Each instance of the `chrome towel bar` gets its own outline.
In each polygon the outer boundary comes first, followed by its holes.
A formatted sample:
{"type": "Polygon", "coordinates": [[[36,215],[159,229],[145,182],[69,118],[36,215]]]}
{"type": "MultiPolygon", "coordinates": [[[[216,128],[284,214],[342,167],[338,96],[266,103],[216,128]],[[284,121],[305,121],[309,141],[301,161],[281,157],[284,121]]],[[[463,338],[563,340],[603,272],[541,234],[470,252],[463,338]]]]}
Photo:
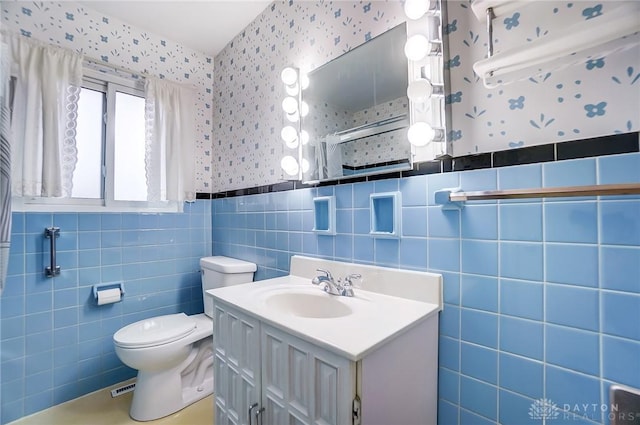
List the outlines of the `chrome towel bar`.
{"type": "Polygon", "coordinates": [[[629,195],[640,194],[640,183],[625,183],[623,184],[589,185],[581,186],[572,186],[526,189],[495,190],[487,191],[473,191],[465,192],[460,190],[460,188],[447,188],[436,191],[434,195],[436,205],[441,205],[444,210],[463,209],[465,201],[522,199],[527,198],[564,197],[593,196],[629,195]]]}

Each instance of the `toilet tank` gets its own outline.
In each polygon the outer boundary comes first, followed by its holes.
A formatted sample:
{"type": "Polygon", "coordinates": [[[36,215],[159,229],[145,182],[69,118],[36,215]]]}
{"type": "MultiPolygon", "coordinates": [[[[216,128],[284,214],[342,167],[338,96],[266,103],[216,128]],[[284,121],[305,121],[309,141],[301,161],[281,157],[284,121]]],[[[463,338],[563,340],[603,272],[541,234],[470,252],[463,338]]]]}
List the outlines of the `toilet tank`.
{"type": "Polygon", "coordinates": [[[205,315],[213,318],[213,303],[211,297],[207,296],[206,291],[212,289],[228,286],[252,282],[254,274],[256,270],[256,264],[242,260],[223,256],[211,256],[200,259],[202,286],[205,315]]]}

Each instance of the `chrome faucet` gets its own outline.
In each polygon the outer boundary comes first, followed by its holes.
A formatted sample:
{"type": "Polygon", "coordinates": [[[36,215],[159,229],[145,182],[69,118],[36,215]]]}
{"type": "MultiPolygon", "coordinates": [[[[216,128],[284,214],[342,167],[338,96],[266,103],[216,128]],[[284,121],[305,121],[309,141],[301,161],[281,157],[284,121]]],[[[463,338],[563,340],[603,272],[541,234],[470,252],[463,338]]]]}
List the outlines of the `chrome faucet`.
{"type": "Polygon", "coordinates": [[[362,276],[358,274],[351,274],[344,278],[344,283],[342,279],[340,279],[336,282],[331,274],[328,270],[320,269],[316,270],[326,275],[315,276],[312,280],[313,285],[322,285],[322,289],[326,292],[333,295],[352,297],[354,296],[352,279],[358,279],[362,276]]]}

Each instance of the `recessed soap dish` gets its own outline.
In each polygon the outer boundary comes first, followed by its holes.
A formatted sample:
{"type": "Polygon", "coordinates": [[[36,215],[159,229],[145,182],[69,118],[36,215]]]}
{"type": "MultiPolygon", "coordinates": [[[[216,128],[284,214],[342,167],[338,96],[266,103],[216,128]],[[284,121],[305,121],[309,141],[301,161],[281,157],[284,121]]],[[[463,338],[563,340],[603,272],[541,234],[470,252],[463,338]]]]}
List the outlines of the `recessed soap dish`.
{"type": "Polygon", "coordinates": [[[326,196],[324,197],[317,197],[313,199],[314,209],[314,226],[313,230],[315,233],[329,235],[335,235],[336,231],[335,226],[336,217],[335,208],[335,200],[333,196],[326,196]]]}
{"type": "Polygon", "coordinates": [[[384,237],[395,238],[400,237],[401,229],[401,192],[386,192],[388,193],[370,194],[370,203],[371,221],[370,234],[379,237],[384,237]]]}

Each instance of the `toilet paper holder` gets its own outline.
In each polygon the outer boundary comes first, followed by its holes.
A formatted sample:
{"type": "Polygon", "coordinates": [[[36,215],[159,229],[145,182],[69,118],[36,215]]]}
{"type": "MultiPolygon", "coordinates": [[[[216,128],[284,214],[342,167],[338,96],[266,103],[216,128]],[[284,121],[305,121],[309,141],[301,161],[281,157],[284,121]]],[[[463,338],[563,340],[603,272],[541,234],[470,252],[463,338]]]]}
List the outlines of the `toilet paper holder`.
{"type": "Polygon", "coordinates": [[[122,283],[120,282],[116,282],[114,283],[107,283],[97,284],[93,286],[93,298],[96,304],[98,304],[98,292],[101,291],[111,289],[116,289],[116,288],[120,290],[120,296],[122,297],[125,293],[124,287],[122,283]]]}

